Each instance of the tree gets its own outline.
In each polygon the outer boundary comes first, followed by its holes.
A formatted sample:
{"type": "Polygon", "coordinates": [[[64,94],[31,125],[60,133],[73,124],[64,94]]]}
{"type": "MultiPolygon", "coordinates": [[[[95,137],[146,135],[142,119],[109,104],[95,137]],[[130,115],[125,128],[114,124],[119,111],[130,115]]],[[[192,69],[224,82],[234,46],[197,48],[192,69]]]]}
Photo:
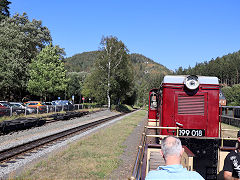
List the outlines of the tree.
{"type": "Polygon", "coordinates": [[[26,44],[24,35],[18,28],[10,27],[12,25],[2,22],[1,21],[0,26],[0,80],[0,84],[1,98],[6,99],[8,99],[15,94],[22,94],[18,91],[22,89],[23,89],[26,79],[27,59],[22,56],[22,54],[26,44]]]}
{"type": "Polygon", "coordinates": [[[19,28],[21,32],[23,32],[25,35],[25,41],[27,41],[27,45],[24,50],[26,52],[23,54],[31,63],[31,59],[36,57],[36,56],[45,46],[50,44],[52,42],[52,38],[51,37],[50,32],[47,27],[43,26],[42,25],[42,21],[33,19],[32,21],[29,21],[28,17],[26,13],[24,13],[21,15],[17,14],[12,17],[13,18],[8,18],[6,19],[6,23],[13,24],[19,28]]]}
{"type": "Polygon", "coordinates": [[[0,21],[6,17],[9,17],[10,16],[9,9],[9,5],[12,3],[10,1],[6,0],[1,0],[0,3],[0,21]]]}
{"type": "Polygon", "coordinates": [[[95,64],[95,68],[91,75],[87,77],[84,87],[83,93],[90,95],[91,93],[97,99],[102,102],[107,99],[108,108],[111,109],[111,102],[116,104],[122,101],[132,85],[133,77],[132,70],[127,48],[122,41],[118,41],[117,37],[108,36],[110,37],[103,37],[100,44],[101,46],[99,54],[95,64]],[[105,99],[102,97],[106,97],[105,99]]]}
{"type": "Polygon", "coordinates": [[[73,72],[71,72],[67,74],[67,78],[69,79],[67,89],[67,93],[68,97],[71,97],[72,95],[77,96],[80,98],[81,94],[82,87],[84,78],[85,78],[85,73],[73,72]]]}
{"type": "Polygon", "coordinates": [[[45,97],[44,98],[46,102],[47,96],[48,96],[52,94],[57,94],[55,95],[62,93],[66,90],[67,84],[66,71],[64,68],[64,64],[60,58],[59,51],[58,47],[50,45],[48,45],[40,52],[30,65],[29,68],[30,79],[28,83],[28,90],[33,94],[38,96],[45,97]]]}
{"type": "Polygon", "coordinates": [[[43,47],[51,42],[51,38],[49,30],[45,27],[42,26],[41,21],[29,21],[27,16],[25,13],[22,15],[16,15],[11,18],[8,17],[0,21],[0,72],[1,70],[0,79],[0,91],[2,92],[0,98],[7,99],[21,99],[21,97],[15,97],[21,95],[26,92],[27,83],[28,79],[28,65],[32,60],[39,52],[43,47]]]}
{"type": "Polygon", "coordinates": [[[239,75],[240,69],[240,51],[229,54],[222,57],[217,57],[216,59],[212,59],[208,62],[206,61],[203,63],[197,63],[195,67],[182,70],[181,66],[175,73],[178,74],[191,74],[209,76],[215,76],[219,78],[221,83],[223,84],[232,86],[239,83],[240,79],[239,75]]]}
{"type": "Polygon", "coordinates": [[[240,84],[236,84],[232,86],[233,87],[227,86],[223,87],[222,90],[223,93],[226,98],[227,102],[227,104],[231,106],[231,105],[234,106],[239,106],[240,104],[240,84]]]}
{"type": "Polygon", "coordinates": [[[82,92],[82,95],[85,97],[92,98],[96,99],[94,100],[100,104],[105,104],[106,102],[106,86],[102,83],[106,80],[96,68],[92,73],[88,75],[84,81],[82,92]]]}

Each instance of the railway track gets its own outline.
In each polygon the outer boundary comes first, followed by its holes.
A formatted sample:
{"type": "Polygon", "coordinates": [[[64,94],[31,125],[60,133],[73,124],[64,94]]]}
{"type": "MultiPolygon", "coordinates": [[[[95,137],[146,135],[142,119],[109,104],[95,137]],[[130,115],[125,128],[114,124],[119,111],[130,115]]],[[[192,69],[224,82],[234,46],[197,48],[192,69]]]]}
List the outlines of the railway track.
{"type": "Polygon", "coordinates": [[[55,134],[44,137],[13,147],[6,149],[0,151],[0,164],[5,164],[3,163],[13,160],[11,159],[16,159],[20,158],[17,156],[22,156],[23,154],[28,153],[32,151],[36,151],[39,148],[49,145],[54,142],[60,142],[64,139],[69,138],[75,135],[100,125],[106,122],[121,116],[125,114],[126,113],[121,113],[123,114],[118,114],[110,117],[104,118],[85,124],[66,130],[62,131],[55,134]]]}

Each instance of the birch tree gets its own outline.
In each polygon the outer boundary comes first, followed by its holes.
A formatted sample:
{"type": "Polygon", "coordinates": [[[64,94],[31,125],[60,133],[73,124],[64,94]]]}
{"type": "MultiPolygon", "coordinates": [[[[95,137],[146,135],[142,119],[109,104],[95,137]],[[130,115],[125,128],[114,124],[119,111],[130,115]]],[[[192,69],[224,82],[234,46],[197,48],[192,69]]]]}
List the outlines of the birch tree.
{"type": "Polygon", "coordinates": [[[108,37],[103,37],[100,44],[101,45],[100,52],[95,64],[95,68],[91,75],[87,80],[84,92],[88,92],[90,94],[86,89],[90,90],[93,96],[97,99],[102,96],[102,93],[104,93],[107,100],[107,104],[109,109],[111,109],[111,103],[113,102],[116,104],[121,102],[129,90],[131,85],[132,85],[133,77],[131,65],[128,53],[128,50],[122,41],[120,41],[115,37],[110,36],[108,37]]]}

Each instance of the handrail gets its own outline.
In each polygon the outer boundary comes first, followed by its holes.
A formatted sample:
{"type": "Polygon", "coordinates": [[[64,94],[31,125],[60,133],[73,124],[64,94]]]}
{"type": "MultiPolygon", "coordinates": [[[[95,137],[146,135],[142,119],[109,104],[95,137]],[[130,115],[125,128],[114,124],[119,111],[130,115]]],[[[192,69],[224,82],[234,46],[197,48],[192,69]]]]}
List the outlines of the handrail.
{"type": "Polygon", "coordinates": [[[230,129],[222,129],[222,131],[233,131],[238,132],[240,130],[230,129]]]}
{"type": "MultiPolygon", "coordinates": [[[[181,128],[177,127],[166,127],[152,126],[144,126],[148,129],[167,129],[172,130],[173,129],[177,130],[177,132],[176,136],[178,137],[179,133],[179,129],[181,128]]],[[[161,135],[160,134],[160,136],[161,136],[161,135]]]]}
{"type": "Polygon", "coordinates": [[[144,133],[142,133],[142,136],[139,147],[138,146],[138,151],[135,162],[133,169],[131,178],[128,179],[133,180],[134,180],[138,179],[140,174],[141,174],[142,158],[144,153],[146,138],[146,126],[144,129],[144,133]]]}
{"type": "Polygon", "coordinates": [[[145,126],[146,128],[151,129],[179,129],[179,127],[167,127],[153,126],[145,126]]]}

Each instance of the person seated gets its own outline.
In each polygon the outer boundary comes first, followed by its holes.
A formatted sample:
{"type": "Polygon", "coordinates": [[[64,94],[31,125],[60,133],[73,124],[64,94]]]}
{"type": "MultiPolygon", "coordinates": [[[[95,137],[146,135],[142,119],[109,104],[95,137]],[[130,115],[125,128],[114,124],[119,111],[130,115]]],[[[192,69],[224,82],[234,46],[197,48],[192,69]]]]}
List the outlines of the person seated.
{"type": "Polygon", "coordinates": [[[184,151],[184,149],[179,138],[172,136],[168,136],[163,139],[161,144],[161,148],[160,152],[163,157],[165,161],[166,166],[160,166],[155,170],[150,171],[147,175],[145,179],[148,180],[155,180],[159,179],[164,180],[174,180],[178,179],[183,180],[203,180],[204,178],[198,173],[194,171],[189,171],[180,164],[182,155],[184,151]]]}
{"type": "Polygon", "coordinates": [[[237,138],[238,138],[237,142],[237,146],[236,150],[230,152],[226,157],[224,161],[224,165],[223,169],[224,173],[224,179],[227,180],[231,180],[240,179],[240,129],[237,134],[237,138]]]}

